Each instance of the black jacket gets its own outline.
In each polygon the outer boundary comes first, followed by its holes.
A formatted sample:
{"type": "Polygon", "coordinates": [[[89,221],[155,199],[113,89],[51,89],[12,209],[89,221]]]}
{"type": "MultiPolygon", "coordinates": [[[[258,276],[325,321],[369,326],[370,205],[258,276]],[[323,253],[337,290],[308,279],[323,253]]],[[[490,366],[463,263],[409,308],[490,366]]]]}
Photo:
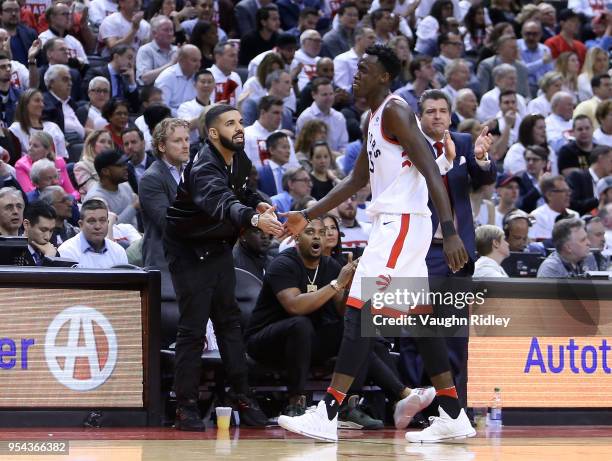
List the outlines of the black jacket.
{"type": "Polygon", "coordinates": [[[538,207],[537,203],[542,196],[539,190],[534,185],[527,172],[525,172],[516,174],[520,177],[519,188],[519,198],[516,204],[516,207],[528,213],[530,213],[538,207]]]}
{"type": "Polygon", "coordinates": [[[576,211],[581,215],[589,213],[592,209],[597,208],[599,202],[598,198],[594,197],[593,180],[589,170],[582,170],[578,171],[573,171],[567,178],[567,182],[571,189],[570,208],[576,211]]]}
{"type": "MultiPolygon", "coordinates": [[[[42,117],[43,121],[50,121],[55,123],[58,125],[62,132],[65,132],[64,118],[62,106],[62,102],[55,97],[48,91],[43,94],[44,102],[44,107],[42,117]]],[[[69,99],[68,104],[75,112],[75,116],[78,108],[73,99],[69,99]]],[[[86,121],[86,119],[81,118],[77,115],[80,123],[84,126],[86,121]]]]}
{"type": "Polygon", "coordinates": [[[234,154],[231,168],[226,165],[222,156],[210,142],[206,141],[199,153],[186,166],[177,190],[176,200],[168,210],[165,240],[167,253],[180,253],[188,248],[200,255],[204,252],[226,249],[231,250],[239,235],[240,229],[249,226],[257,204],[264,200],[257,194],[246,187],[252,164],[243,150],[234,154]]]}

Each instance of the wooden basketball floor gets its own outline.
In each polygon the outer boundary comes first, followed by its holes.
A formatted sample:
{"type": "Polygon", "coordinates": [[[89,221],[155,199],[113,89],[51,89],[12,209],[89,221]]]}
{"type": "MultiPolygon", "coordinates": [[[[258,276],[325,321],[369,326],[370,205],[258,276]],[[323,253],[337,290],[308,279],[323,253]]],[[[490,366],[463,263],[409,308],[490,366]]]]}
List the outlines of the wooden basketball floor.
{"type": "Polygon", "coordinates": [[[128,429],[0,429],[0,460],[36,460],[121,461],[162,460],[179,461],[236,460],[311,460],[315,461],[358,460],[481,461],[563,461],[568,460],[591,461],[612,461],[612,428],[599,426],[579,427],[505,427],[499,435],[482,433],[462,444],[416,445],[407,443],[403,437],[405,432],[388,429],[377,431],[341,431],[339,444],[317,443],[286,432],[277,427],[263,430],[236,428],[222,433],[213,428],[203,434],[184,433],[169,429],[132,428],[128,429]],[[11,455],[6,453],[8,442],[17,440],[70,440],[70,455],[61,456],[11,455]]]}

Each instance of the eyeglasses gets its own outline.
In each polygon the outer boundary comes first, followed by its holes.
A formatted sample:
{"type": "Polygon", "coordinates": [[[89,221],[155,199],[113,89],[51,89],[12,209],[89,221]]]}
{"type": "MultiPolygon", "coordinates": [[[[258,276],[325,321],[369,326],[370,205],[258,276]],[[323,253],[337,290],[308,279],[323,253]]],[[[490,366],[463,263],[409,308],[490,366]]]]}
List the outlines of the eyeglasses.
{"type": "Polygon", "coordinates": [[[54,14],[57,15],[69,17],[71,13],[69,12],[64,12],[62,13],[58,13],[54,14]]]}
{"type": "Polygon", "coordinates": [[[99,94],[108,94],[109,92],[109,90],[107,89],[95,88],[90,90],[91,92],[99,94]]]}

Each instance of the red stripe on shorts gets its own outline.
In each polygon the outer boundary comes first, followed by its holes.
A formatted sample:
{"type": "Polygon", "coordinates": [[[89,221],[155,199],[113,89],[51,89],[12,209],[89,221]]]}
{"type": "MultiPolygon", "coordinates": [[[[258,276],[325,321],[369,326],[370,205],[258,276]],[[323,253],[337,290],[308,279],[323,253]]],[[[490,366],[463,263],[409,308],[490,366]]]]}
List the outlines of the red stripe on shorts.
{"type": "Polygon", "coordinates": [[[387,262],[386,267],[393,269],[396,265],[398,259],[404,244],[405,239],[409,230],[410,216],[409,214],[402,214],[401,219],[401,225],[399,234],[394,243],[392,247],[391,253],[387,262]]]}
{"type": "Polygon", "coordinates": [[[346,301],[346,305],[355,308],[360,309],[364,306],[364,302],[357,298],[351,297],[349,296],[346,301]]]}

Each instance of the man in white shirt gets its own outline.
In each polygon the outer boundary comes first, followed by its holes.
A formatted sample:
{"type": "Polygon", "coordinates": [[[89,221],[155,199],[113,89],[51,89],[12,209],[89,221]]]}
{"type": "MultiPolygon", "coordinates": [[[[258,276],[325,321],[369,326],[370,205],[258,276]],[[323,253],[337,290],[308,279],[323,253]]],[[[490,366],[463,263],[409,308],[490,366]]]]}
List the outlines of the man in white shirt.
{"type": "MultiPolygon", "coordinates": [[[[476,114],[478,106],[477,98],[472,89],[464,88],[457,92],[454,100],[452,100],[454,105],[453,109],[458,118],[459,122],[461,122],[466,119],[471,119],[476,118],[476,114]]],[[[449,92],[444,91],[448,96],[449,92]]]]}
{"type": "Polygon", "coordinates": [[[178,56],[177,63],[164,70],[160,74],[155,81],[155,86],[162,91],[162,101],[171,109],[173,116],[176,116],[176,111],[181,104],[194,98],[196,94],[194,75],[200,67],[201,63],[201,53],[199,49],[193,45],[183,45],[178,52],[178,56]]]}
{"type": "Polygon", "coordinates": [[[39,52],[41,47],[39,41],[35,42],[29,50],[27,50],[29,58],[28,61],[28,67],[13,58],[11,48],[11,37],[8,31],[4,28],[0,28],[0,52],[8,56],[11,60],[11,82],[12,86],[23,91],[30,87],[35,88],[39,85],[39,73],[36,65],[35,58],[39,52]]]}
{"type": "MultiPolygon", "coordinates": [[[[477,117],[479,121],[484,122],[496,116],[500,109],[499,98],[501,93],[508,90],[517,91],[517,84],[518,78],[516,69],[511,64],[501,64],[493,69],[493,76],[495,87],[482,96],[477,113],[477,117]]],[[[517,109],[521,119],[526,113],[526,103],[525,98],[521,95],[517,93],[517,109]]]]}
{"type": "Polygon", "coordinates": [[[501,266],[501,262],[510,255],[509,245],[505,238],[504,232],[497,226],[487,225],[482,225],[477,228],[475,232],[475,238],[476,248],[480,256],[476,262],[473,277],[481,278],[508,277],[507,273],[501,266]]]}
{"type": "Polygon", "coordinates": [[[552,176],[542,180],[540,185],[542,194],[546,202],[545,204],[535,209],[530,215],[536,220],[529,232],[530,239],[544,240],[552,238],[552,231],[557,218],[561,213],[569,217],[578,217],[578,213],[568,208],[570,204],[570,195],[571,191],[564,177],[562,176],[552,176]]]}
{"type": "Polygon", "coordinates": [[[79,221],[81,232],[63,243],[58,250],[61,257],[77,261],[80,268],[101,269],[106,269],[117,265],[128,264],[127,256],[124,249],[119,245],[106,237],[109,229],[108,208],[102,200],[93,198],[84,202],[81,208],[81,217],[79,221]]]}
{"type": "Polygon", "coordinates": [[[575,105],[575,97],[571,93],[564,91],[560,91],[553,96],[551,102],[552,113],[545,118],[546,126],[546,136],[548,142],[553,149],[558,152],[562,146],[568,143],[572,132],[572,116],[575,105]]]}
{"type": "Polygon", "coordinates": [[[339,112],[332,108],[334,101],[334,90],[331,81],[325,78],[316,78],[312,84],[312,96],[314,100],[311,106],[302,112],[297,121],[296,127],[298,134],[304,125],[308,120],[316,119],[321,120],[327,124],[328,130],[328,142],[332,151],[343,152],[348,144],[348,133],[344,116],[339,112]]]}
{"type": "Polygon", "coordinates": [[[280,33],[278,37],[275,47],[272,49],[259,54],[250,61],[248,67],[248,79],[256,75],[258,67],[265,56],[274,52],[281,56],[285,64],[285,70],[289,71],[298,46],[297,42],[297,38],[289,33],[280,33]]]}
{"type": "Polygon", "coordinates": [[[67,33],[69,27],[71,11],[69,7],[63,3],[56,3],[45,11],[45,16],[49,25],[49,29],[41,33],[39,37],[43,45],[49,38],[63,38],[69,49],[70,57],[78,59],[83,64],[89,63],[83,47],[79,40],[67,33]]]}
{"type": "MultiPolygon", "coordinates": [[[[255,167],[261,167],[264,160],[269,159],[269,154],[266,142],[269,136],[274,132],[280,129],[283,110],[283,101],[273,96],[264,96],[260,101],[258,106],[259,116],[257,121],[244,129],[244,150],[247,155],[255,167]]],[[[287,166],[299,166],[294,150],[293,144],[290,141],[290,158],[287,166]]]]}
{"type": "Polygon", "coordinates": [[[371,228],[370,224],[358,222],[356,218],[357,212],[357,204],[356,197],[351,197],[337,206],[337,210],[340,221],[340,225],[339,230],[342,236],[341,241],[342,247],[351,250],[362,249],[367,246],[371,228]]]}
{"type": "Polygon", "coordinates": [[[499,137],[494,144],[493,150],[500,159],[507,152],[508,148],[518,140],[519,127],[522,120],[522,117],[518,110],[518,94],[512,90],[508,90],[500,92],[500,109],[495,118],[496,127],[491,131],[496,134],[499,133],[499,137]]]}
{"type": "Polygon", "coordinates": [[[177,117],[184,120],[188,121],[190,125],[190,143],[197,143],[200,137],[199,128],[199,120],[201,115],[205,108],[211,105],[211,95],[214,90],[215,82],[211,72],[208,70],[199,70],[195,76],[195,80],[196,98],[185,102],[180,105],[177,111],[177,117]]]}
{"type": "Polygon", "coordinates": [[[152,19],[150,24],[152,41],[144,45],[139,48],[136,57],[136,78],[138,83],[142,85],[148,85],[154,82],[158,75],[167,68],[176,63],[177,47],[172,44],[174,37],[174,27],[172,22],[167,16],[157,16],[152,19]]]}
{"type": "Polygon", "coordinates": [[[242,91],[242,82],[239,75],[235,71],[238,64],[238,50],[233,44],[227,43],[218,43],[214,49],[215,64],[209,68],[215,80],[215,89],[211,98],[214,103],[220,103],[224,102],[231,105],[235,105],[242,91]]]}
{"type": "Polygon", "coordinates": [[[358,62],[368,47],[374,44],[376,37],[373,29],[366,27],[357,27],[354,34],[355,44],[350,50],[336,56],[333,60],[335,72],[334,75],[334,84],[338,87],[348,92],[352,92],[352,87],[353,79],[357,71],[357,66],[358,62]]]}
{"type": "Polygon", "coordinates": [[[89,4],[89,19],[92,25],[99,27],[103,20],[108,16],[118,11],[118,7],[117,2],[112,0],[92,0],[89,4]]]}
{"type": "MultiPolygon", "coordinates": [[[[293,115],[294,111],[289,107],[291,104],[292,89],[291,76],[286,70],[277,70],[270,73],[266,78],[265,86],[267,90],[267,95],[276,97],[282,99],[284,104],[283,113],[281,124],[282,128],[295,132],[295,127],[293,120],[293,115]]],[[[243,117],[243,126],[247,127],[253,124],[258,117],[258,105],[261,97],[250,97],[243,100],[241,110],[243,117]]]]}
{"type": "Polygon", "coordinates": [[[291,70],[295,69],[298,65],[302,64],[302,68],[298,76],[298,88],[300,91],[317,75],[316,70],[316,65],[321,56],[319,56],[322,46],[322,40],[320,34],[315,30],[310,29],[303,32],[300,37],[300,42],[301,48],[296,52],[291,66],[291,70]]]}
{"type": "Polygon", "coordinates": [[[449,97],[451,101],[455,101],[459,92],[467,87],[471,77],[471,73],[469,64],[466,60],[460,59],[454,59],[445,65],[444,76],[447,84],[442,89],[449,97]]]}
{"type": "Polygon", "coordinates": [[[119,44],[124,44],[132,47],[136,51],[143,44],[149,41],[150,37],[150,25],[144,18],[144,12],[140,10],[140,0],[118,0],[118,7],[119,11],[108,16],[101,23],[98,34],[99,40],[105,47],[102,51],[102,56],[105,57],[109,56],[109,50],[119,44]]]}

